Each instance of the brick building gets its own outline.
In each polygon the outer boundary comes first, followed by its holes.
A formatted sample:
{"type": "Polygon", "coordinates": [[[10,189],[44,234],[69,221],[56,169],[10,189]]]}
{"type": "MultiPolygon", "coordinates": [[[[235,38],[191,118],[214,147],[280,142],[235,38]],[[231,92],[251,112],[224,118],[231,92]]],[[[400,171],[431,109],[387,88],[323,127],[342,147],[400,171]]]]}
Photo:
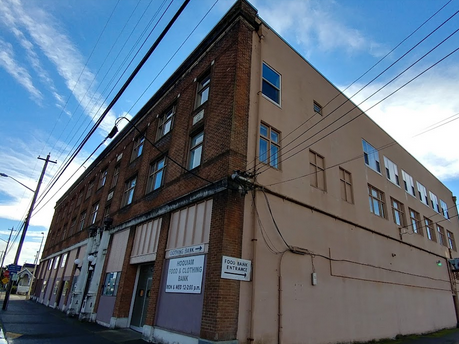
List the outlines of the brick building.
{"type": "Polygon", "coordinates": [[[130,327],[143,333],[145,340],[168,343],[252,342],[257,343],[320,343],[361,341],[456,326],[456,282],[446,260],[457,255],[455,239],[459,236],[459,225],[454,198],[449,190],[300,56],[258,17],[255,9],[245,1],[238,1],[219,23],[57,203],[40,264],[34,296],[37,301],[109,327],[130,327]],[[334,121],[351,121],[335,131],[334,121]]]}

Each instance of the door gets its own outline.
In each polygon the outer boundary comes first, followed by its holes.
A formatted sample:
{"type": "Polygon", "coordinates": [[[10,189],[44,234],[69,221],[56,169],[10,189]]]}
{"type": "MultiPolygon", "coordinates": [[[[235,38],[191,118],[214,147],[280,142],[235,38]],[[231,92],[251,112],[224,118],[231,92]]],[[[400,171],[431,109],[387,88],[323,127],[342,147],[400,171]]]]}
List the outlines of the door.
{"type": "Polygon", "coordinates": [[[140,266],[140,269],[134,302],[131,320],[130,327],[135,330],[141,332],[142,328],[145,323],[149,302],[150,298],[154,265],[146,265],[140,266]]]}

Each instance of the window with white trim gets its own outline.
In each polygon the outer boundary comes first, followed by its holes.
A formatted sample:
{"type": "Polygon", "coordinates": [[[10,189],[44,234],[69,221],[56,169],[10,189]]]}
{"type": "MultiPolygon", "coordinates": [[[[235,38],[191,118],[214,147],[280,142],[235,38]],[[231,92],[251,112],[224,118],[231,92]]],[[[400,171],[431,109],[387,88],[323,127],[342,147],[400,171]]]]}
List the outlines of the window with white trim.
{"type": "Polygon", "coordinates": [[[260,130],[259,153],[259,158],[260,162],[266,163],[275,168],[279,168],[279,161],[280,139],[280,133],[275,130],[269,126],[264,124],[260,124],[260,130]]]}
{"type": "Polygon", "coordinates": [[[164,113],[159,117],[158,122],[157,139],[159,139],[164,136],[170,132],[173,126],[173,121],[175,113],[175,106],[173,106],[170,108],[164,113]]]}
{"type": "Polygon", "coordinates": [[[374,147],[364,140],[362,140],[364,155],[365,164],[374,170],[380,173],[381,173],[379,158],[379,154],[377,150],[374,147]]]}
{"type": "Polygon", "coordinates": [[[400,202],[393,198],[391,198],[391,203],[392,211],[394,222],[398,225],[402,227],[405,226],[405,220],[404,205],[400,202]]]}
{"type": "Polygon", "coordinates": [[[148,193],[157,189],[162,186],[163,182],[163,177],[165,166],[165,162],[166,158],[164,157],[154,162],[150,165],[150,170],[148,179],[147,184],[147,188],[146,193],[148,193]]]}
{"type": "Polygon", "coordinates": [[[427,192],[426,188],[421,184],[422,183],[416,182],[417,183],[418,195],[421,202],[428,206],[429,204],[427,196],[427,192]]]}
{"type": "Polygon", "coordinates": [[[420,214],[414,210],[410,208],[409,209],[410,221],[412,230],[414,234],[415,233],[418,234],[423,235],[423,233],[420,219],[420,214]]]}
{"type": "Polygon", "coordinates": [[[280,74],[270,67],[267,64],[263,63],[262,72],[262,94],[274,102],[280,105],[281,83],[281,79],[280,74]]]}
{"type": "Polygon", "coordinates": [[[108,171],[106,168],[105,170],[101,172],[99,179],[99,183],[98,188],[99,188],[103,187],[106,183],[108,172],[108,171]]]}
{"type": "Polygon", "coordinates": [[[437,196],[430,191],[429,190],[429,194],[432,208],[433,209],[437,212],[440,213],[440,208],[437,196]]]}
{"type": "Polygon", "coordinates": [[[447,247],[447,242],[444,228],[441,226],[437,224],[436,226],[437,228],[438,240],[441,245],[447,247]]]}
{"type": "Polygon", "coordinates": [[[399,176],[398,172],[398,168],[396,164],[391,161],[391,160],[384,156],[384,162],[386,171],[386,175],[388,179],[389,180],[393,183],[399,186],[400,186],[399,176]]]}
{"type": "Polygon", "coordinates": [[[135,139],[131,156],[131,162],[136,159],[142,155],[145,139],[144,135],[142,134],[135,139]]]}
{"type": "Polygon", "coordinates": [[[413,179],[410,175],[403,170],[402,171],[402,176],[404,183],[404,187],[406,192],[415,197],[416,197],[416,194],[413,179]]]}
{"type": "Polygon", "coordinates": [[[197,94],[196,103],[196,108],[202,105],[206,102],[207,102],[209,98],[210,84],[210,72],[207,72],[198,82],[197,94]]]}
{"type": "Polygon", "coordinates": [[[456,247],[454,236],[452,232],[448,231],[447,230],[448,246],[449,248],[455,251],[457,250],[456,247]]]}
{"type": "Polygon", "coordinates": [[[94,224],[96,221],[97,216],[99,208],[99,202],[98,202],[94,204],[92,208],[91,215],[90,224],[94,224]]]}
{"type": "Polygon", "coordinates": [[[204,133],[205,132],[201,131],[195,135],[191,138],[191,141],[189,157],[189,170],[191,170],[199,166],[200,166],[202,157],[202,151],[203,145],[204,133]]]}
{"type": "Polygon", "coordinates": [[[128,205],[132,203],[135,189],[136,181],[136,177],[134,177],[125,182],[125,186],[122,200],[121,205],[122,207],[128,205]]]}
{"type": "Polygon", "coordinates": [[[429,240],[436,242],[437,241],[436,239],[433,223],[430,219],[425,217],[424,220],[426,231],[426,236],[427,236],[429,240]]]}
{"type": "Polygon", "coordinates": [[[441,211],[443,216],[447,219],[451,218],[449,216],[448,207],[446,203],[445,201],[444,203],[444,201],[440,199],[441,211]]]}
{"type": "Polygon", "coordinates": [[[386,210],[385,205],[384,194],[383,192],[368,184],[369,199],[370,211],[377,216],[384,218],[386,218],[386,210]]]}

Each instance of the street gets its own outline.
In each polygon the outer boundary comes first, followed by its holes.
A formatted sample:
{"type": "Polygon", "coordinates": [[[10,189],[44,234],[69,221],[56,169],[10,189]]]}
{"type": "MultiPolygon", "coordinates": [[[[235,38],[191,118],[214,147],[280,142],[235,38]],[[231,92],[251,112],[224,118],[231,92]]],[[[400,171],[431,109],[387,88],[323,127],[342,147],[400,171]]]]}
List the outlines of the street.
{"type": "Polygon", "coordinates": [[[78,343],[93,344],[110,344],[114,343],[137,344],[145,344],[146,342],[141,339],[141,334],[129,329],[122,329],[112,330],[94,323],[82,322],[75,318],[67,317],[65,313],[37,303],[20,296],[12,295],[11,296],[7,311],[0,311],[0,315],[1,325],[6,336],[8,343],[13,344],[30,343],[37,344],[48,344],[59,343],[74,344],[78,343]]]}

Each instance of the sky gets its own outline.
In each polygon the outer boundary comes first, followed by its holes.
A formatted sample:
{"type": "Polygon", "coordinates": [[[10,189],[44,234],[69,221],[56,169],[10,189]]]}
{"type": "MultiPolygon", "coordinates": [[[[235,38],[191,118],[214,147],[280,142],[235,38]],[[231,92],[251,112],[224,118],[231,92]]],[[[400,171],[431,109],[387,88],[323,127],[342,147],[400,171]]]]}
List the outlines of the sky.
{"type": "MultiPolygon", "coordinates": [[[[54,163],[48,165],[18,263],[33,263],[42,239],[46,237],[56,201],[102,150],[105,144],[91,156],[120,116],[133,116],[230,8],[235,0],[192,0],[156,50],[102,122],[99,128],[51,189],[55,176],[92,125],[102,113],[184,0],[151,1],[147,0],[113,1],[73,0],[66,1],[44,0],[1,0],[0,6],[0,135],[3,144],[0,153],[0,171],[13,178],[0,177],[0,251],[4,251],[11,227],[13,243],[6,255],[5,265],[13,262],[17,247],[19,230],[29,208],[33,193],[12,178],[35,190],[43,165],[42,159],[49,153],[54,163]]],[[[410,0],[398,1],[376,0],[253,0],[259,15],[322,74],[341,90],[450,189],[459,196],[459,149],[455,139],[459,129],[459,52],[453,53],[459,46],[459,0],[410,0]]]]}

